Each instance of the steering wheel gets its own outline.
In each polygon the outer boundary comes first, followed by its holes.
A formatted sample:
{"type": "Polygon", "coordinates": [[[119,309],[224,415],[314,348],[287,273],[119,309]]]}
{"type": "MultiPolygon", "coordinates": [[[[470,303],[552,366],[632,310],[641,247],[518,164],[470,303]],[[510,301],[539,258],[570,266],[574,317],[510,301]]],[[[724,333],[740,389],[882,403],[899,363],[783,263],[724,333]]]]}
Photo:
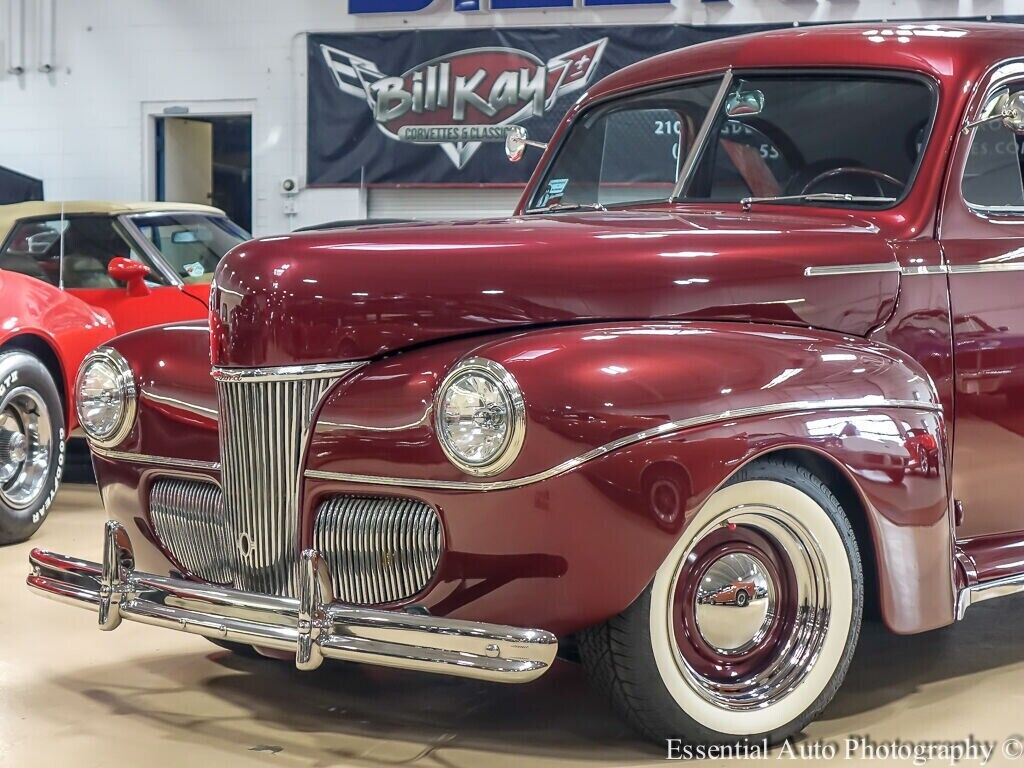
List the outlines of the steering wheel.
{"type": "Polygon", "coordinates": [[[901,190],[904,186],[904,182],[886,173],[873,169],[854,166],[842,166],[827,170],[815,176],[801,188],[800,194],[808,194],[812,188],[821,183],[830,179],[841,175],[856,174],[868,176],[876,181],[877,190],[879,195],[884,194],[880,182],[884,182],[895,186],[901,190]]]}

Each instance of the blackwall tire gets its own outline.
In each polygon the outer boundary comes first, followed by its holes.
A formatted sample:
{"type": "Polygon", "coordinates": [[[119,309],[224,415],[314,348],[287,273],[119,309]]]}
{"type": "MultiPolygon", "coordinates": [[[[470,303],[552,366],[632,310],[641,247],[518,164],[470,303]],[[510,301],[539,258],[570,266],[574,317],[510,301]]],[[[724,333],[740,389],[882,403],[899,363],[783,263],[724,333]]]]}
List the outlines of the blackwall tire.
{"type": "Polygon", "coordinates": [[[863,575],[855,536],[843,508],[826,485],[801,465],[778,459],[765,459],[745,467],[727,485],[711,496],[692,520],[646,590],[625,612],[578,635],[581,658],[590,679],[611,698],[612,704],[643,735],[663,745],[665,739],[678,738],[694,745],[768,741],[774,744],[800,731],[826,707],[845,677],[859,634],[863,604],[863,575]],[[714,576],[763,582],[745,607],[715,605],[696,600],[698,586],[714,576]]]}
{"type": "Polygon", "coordinates": [[[31,537],[43,523],[51,507],[63,474],[65,455],[65,426],[62,400],[52,376],[39,359],[26,352],[12,351],[0,354],[0,545],[18,543],[31,537]]]}
{"type": "Polygon", "coordinates": [[[212,644],[240,656],[247,658],[257,658],[262,659],[266,657],[261,654],[252,646],[247,644],[215,639],[213,638],[206,638],[212,644]]]}

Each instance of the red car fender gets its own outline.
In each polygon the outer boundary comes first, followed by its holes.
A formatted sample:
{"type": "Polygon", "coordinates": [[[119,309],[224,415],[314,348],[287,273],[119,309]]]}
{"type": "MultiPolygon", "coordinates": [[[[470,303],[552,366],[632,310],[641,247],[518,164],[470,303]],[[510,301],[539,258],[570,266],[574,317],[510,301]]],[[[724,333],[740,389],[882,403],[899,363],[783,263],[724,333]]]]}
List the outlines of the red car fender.
{"type": "Polygon", "coordinates": [[[74,404],[74,384],[79,366],[88,353],[114,336],[115,330],[109,315],[42,281],[15,273],[0,271],[0,294],[2,301],[0,308],[0,351],[19,348],[40,356],[53,374],[64,400],[66,432],[70,433],[77,425],[74,404]]]}

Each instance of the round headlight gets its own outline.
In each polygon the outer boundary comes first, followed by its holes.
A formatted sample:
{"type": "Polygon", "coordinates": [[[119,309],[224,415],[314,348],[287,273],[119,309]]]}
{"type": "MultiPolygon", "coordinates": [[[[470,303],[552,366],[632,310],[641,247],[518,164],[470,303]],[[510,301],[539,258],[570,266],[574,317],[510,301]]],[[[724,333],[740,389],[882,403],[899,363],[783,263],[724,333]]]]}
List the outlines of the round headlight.
{"type": "Polygon", "coordinates": [[[525,405],[519,386],[510,373],[497,363],[481,358],[470,358],[457,365],[447,376],[439,389],[436,407],[436,428],[444,453],[453,464],[468,474],[487,476],[500,473],[511,465],[519,453],[525,434],[525,405]]]}
{"type": "Polygon", "coordinates": [[[95,350],[85,359],[79,371],[76,386],[76,409],[80,424],[91,442],[102,447],[111,447],[120,443],[127,437],[135,421],[136,403],[136,390],[133,373],[126,360],[114,350],[106,347],[95,350]]]}

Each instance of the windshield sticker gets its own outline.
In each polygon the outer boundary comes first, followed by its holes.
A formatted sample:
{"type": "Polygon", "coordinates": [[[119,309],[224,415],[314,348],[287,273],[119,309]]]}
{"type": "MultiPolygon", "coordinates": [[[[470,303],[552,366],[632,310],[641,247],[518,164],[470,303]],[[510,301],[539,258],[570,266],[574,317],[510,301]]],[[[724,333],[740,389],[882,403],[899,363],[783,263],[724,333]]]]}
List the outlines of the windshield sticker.
{"type": "Polygon", "coordinates": [[[203,276],[205,273],[205,268],[201,263],[197,262],[189,264],[183,265],[183,269],[188,276],[192,278],[197,278],[203,276]]]}
{"type": "Polygon", "coordinates": [[[538,207],[543,208],[558,203],[564,194],[570,179],[565,178],[561,179],[549,179],[547,189],[543,196],[539,202],[538,207]]]}

